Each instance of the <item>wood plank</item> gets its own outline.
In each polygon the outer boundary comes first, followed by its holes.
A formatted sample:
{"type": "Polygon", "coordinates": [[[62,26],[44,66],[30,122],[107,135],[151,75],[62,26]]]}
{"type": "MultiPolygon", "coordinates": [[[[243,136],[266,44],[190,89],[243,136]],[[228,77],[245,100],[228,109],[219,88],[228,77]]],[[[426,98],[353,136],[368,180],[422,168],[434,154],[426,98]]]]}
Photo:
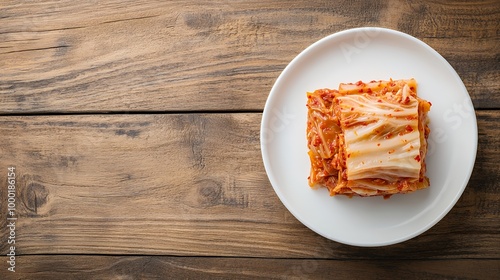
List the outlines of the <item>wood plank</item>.
{"type": "MultiPolygon", "coordinates": [[[[147,256],[136,257],[100,256],[74,256],[55,255],[51,256],[24,256],[19,258],[14,273],[7,272],[2,268],[0,275],[4,274],[6,279],[155,279],[173,278],[180,279],[333,279],[402,279],[495,279],[500,273],[500,262],[496,260],[413,260],[406,261],[396,260],[387,261],[375,260],[352,261],[352,260],[278,259],[238,258],[211,258],[147,256]]],[[[3,264],[5,257],[0,257],[3,264]]]]}
{"type": "MultiPolygon", "coordinates": [[[[424,234],[407,242],[383,248],[355,248],[324,239],[301,224],[286,210],[272,190],[263,167],[259,147],[259,134],[260,114],[222,114],[110,115],[10,116],[0,117],[0,161],[1,178],[5,178],[8,166],[15,166],[17,175],[17,251],[19,255],[36,254],[132,254],[301,258],[306,257],[348,259],[378,258],[417,259],[468,258],[500,258],[498,227],[500,221],[499,192],[500,171],[498,166],[500,129],[497,125],[500,111],[478,111],[479,145],[476,167],[465,193],[453,210],[439,223],[424,234]]],[[[1,254],[7,254],[6,204],[2,203],[0,220],[1,254]]],[[[0,201],[7,201],[6,179],[0,181],[0,201]]]]}
{"type": "Polygon", "coordinates": [[[500,61],[498,32],[500,23],[500,6],[497,1],[472,1],[450,4],[446,2],[422,1],[411,3],[404,1],[294,1],[293,6],[286,0],[226,1],[65,1],[36,1],[20,5],[15,1],[2,1],[0,12],[0,114],[35,112],[105,112],[211,110],[261,110],[272,85],[285,66],[303,49],[324,36],[349,28],[364,26],[379,26],[401,30],[422,39],[448,59],[462,77],[474,101],[476,108],[500,108],[500,73],[498,66],[500,61]]]}

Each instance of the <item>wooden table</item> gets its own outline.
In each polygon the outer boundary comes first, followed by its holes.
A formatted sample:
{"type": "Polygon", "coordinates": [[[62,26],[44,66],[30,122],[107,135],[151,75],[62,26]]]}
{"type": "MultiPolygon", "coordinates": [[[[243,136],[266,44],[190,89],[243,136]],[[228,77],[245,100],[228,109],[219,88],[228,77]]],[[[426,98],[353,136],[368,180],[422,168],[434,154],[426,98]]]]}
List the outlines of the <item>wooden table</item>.
{"type": "Polygon", "coordinates": [[[500,152],[500,65],[500,1],[449,2],[445,1],[155,1],[23,1],[5,0],[0,3],[0,185],[1,279],[55,279],[238,278],[387,278],[500,278],[500,152]],[[275,195],[265,173],[260,152],[259,130],[263,107],[271,87],[285,66],[303,49],[323,37],[341,30],[362,26],[378,26],[400,30],[421,39],[445,57],[463,79],[475,106],[479,132],[479,144],[475,168],[465,192],[449,214],[430,230],[406,242],[382,248],[361,248],[340,244],[321,237],[297,221],[275,195]],[[15,167],[15,214],[8,215],[8,167],[15,167]],[[15,273],[8,272],[11,234],[9,217],[15,217],[15,273]]]}

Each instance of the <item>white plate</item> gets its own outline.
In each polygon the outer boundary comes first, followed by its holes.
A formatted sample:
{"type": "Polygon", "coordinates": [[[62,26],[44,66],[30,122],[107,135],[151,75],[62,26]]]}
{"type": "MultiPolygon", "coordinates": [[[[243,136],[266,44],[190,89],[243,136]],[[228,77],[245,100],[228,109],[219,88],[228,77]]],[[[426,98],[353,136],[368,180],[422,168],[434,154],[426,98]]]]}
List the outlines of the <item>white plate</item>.
{"type": "Polygon", "coordinates": [[[477,126],[475,114],[468,92],[458,75],[445,59],[429,46],[414,37],[394,30],[368,27],[352,29],[333,34],[318,41],[299,54],[283,71],[272,88],[264,109],[261,127],[261,149],[266,172],[276,193],[288,210],[301,222],[315,232],[334,241],[357,246],[381,246],[399,243],[419,235],[433,226],[449,212],[464,191],[473,169],[477,146],[477,126]],[[306,92],[321,88],[338,88],[339,83],[376,80],[413,78],[417,79],[419,96],[431,102],[429,147],[427,163],[431,186],[427,189],[404,195],[395,195],[386,201],[381,197],[371,197],[367,198],[338,196],[330,197],[326,189],[310,189],[307,182],[310,168],[305,134],[307,113],[306,102],[306,92]]]}

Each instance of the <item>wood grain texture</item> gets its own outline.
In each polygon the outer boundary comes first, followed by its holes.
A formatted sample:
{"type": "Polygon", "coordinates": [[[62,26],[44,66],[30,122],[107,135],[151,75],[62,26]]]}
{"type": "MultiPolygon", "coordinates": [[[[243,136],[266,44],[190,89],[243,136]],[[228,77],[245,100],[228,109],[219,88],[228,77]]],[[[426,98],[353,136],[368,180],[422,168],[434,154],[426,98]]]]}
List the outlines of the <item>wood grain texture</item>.
{"type": "Polygon", "coordinates": [[[24,1],[0,0],[0,264],[0,279],[148,279],[152,278],[227,279],[330,279],[334,278],[497,279],[500,274],[500,150],[500,94],[500,2],[493,0],[480,1],[364,1],[206,0],[164,1],[156,0],[24,1]],[[478,112],[479,145],[475,167],[466,190],[455,206],[439,223],[423,234],[406,242],[382,248],[357,248],[330,241],[314,233],[295,219],[275,195],[264,170],[260,153],[259,133],[262,109],[272,85],[285,66],[301,51],[314,42],[337,31],[360,26],[379,26],[403,31],[420,39],[438,51],[456,70],[464,82],[478,112]],[[8,273],[6,264],[8,248],[6,169],[15,165],[17,177],[16,273],[8,273]]]}
{"type": "Polygon", "coordinates": [[[477,108],[500,108],[499,38],[500,22],[500,5],[498,1],[469,1],[465,2],[433,1],[293,1],[276,0],[254,1],[122,1],[66,1],[33,1],[19,6],[17,1],[3,1],[0,8],[0,114],[55,112],[96,112],[240,110],[262,110],[271,86],[285,66],[303,49],[324,36],[349,28],[364,26],[381,26],[406,32],[423,40],[444,56],[462,77],[477,108]]]}
{"type": "MultiPolygon", "coordinates": [[[[269,183],[262,164],[259,146],[259,127],[261,115],[253,113],[217,114],[21,116],[0,116],[0,146],[2,178],[6,175],[7,167],[13,165],[17,171],[18,218],[17,227],[18,254],[91,254],[209,256],[223,256],[279,258],[392,259],[426,259],[489,258],[496,259],[500,258],[499,213],[499,141],[500,129],[496,123],[500,116],[500,111],[478,111],[479,143],[476,166],[469,184],[461,199],[447,216],[429,231],[409,241],[384,248],[356,248],[324,239],[301,224],[282,206],[269,183]]],[[[7,254],[5,208],[0,217],[1,247],[0,254],[7,254]]],[[[0,180],[0,202],[6,199],[6,179],[0,180]]]]}
{"type": "Polygon", "coordinates": [[[375,260],[359,261],[318,260],[310,259],[299,260],[242,258],[207,258],[185,257],[163,257],[157,256],[139,257],[93,256],[26,256],[19,258],[18,267],[15,273],[6,274],[4,279],[163,279],[167,278],[184,279],[333,279],[430,279],[495,279],[500,273],[500,265],[498,261],[492,260],[445,260],[438,261],[416,260],[405,261],[395,260],[389,263],[375,260]]]}

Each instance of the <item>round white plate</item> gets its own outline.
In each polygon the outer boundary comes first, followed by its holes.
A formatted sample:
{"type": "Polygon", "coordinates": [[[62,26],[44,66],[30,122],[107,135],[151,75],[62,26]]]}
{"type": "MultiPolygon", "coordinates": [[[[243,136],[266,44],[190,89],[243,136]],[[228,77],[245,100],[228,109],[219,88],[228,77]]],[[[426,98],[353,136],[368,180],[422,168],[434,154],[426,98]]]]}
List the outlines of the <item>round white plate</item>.
{"type": "Polygon", "coordinates": [[[448,213],[462,194],[468,182],[474,165],[477,146],[477,123],[472,103],[464,84],[449,63],[433,49],[421,41],[407,34],[388,29],[368,27],[346,30],[326,37],[310,46],[297,56],[283,71],[272,88],[264,109],[261,127],[261,149],[266,172],[276,193],[288,210],[301,222],[315,232],[334,241],[357,246],[381,246],[399,243],[419,235],[434,225],[448,213]],[[306,92],[322,88],[338,88],[339,83],[376,80],[385,80],[390,78],[397,79],[415,78],[418,84],[417,94],[433,104],[429,114],[431,130],[427,163],[427,174],[431,184],[429,188],[405,195],[394,195],[385,201],[382,197],[356,197],[350,198],[343,196],[330,197],[326,188],[311,189],[306,182],[310,169],[306,139],[306,92]]]}

